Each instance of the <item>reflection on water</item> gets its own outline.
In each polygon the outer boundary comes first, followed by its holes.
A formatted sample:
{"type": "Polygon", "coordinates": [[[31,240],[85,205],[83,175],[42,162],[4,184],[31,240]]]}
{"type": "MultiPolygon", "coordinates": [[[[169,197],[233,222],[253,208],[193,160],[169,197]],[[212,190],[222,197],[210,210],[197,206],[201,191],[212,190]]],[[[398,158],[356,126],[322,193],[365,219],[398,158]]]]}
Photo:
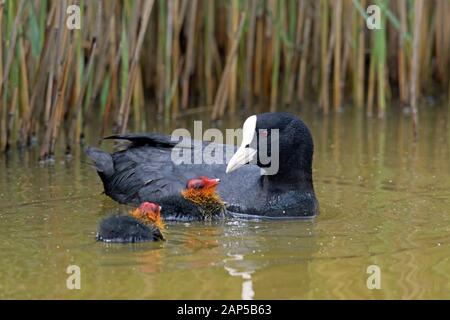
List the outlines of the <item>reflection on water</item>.
{"type": "MultiPolygon", "coordinates": [[[[0,298],[211,298],[239,299],[288,298],[450,298],[450,161],[448,110],[431,106],[421,117],[419,142],[413,143],[410,119],[400,114],[389,114],[387,120],[367,119],[360,113],[348,113],[325,119],[320,116],[306,113],[301,115],[311,128],[315,142],[314,177],[322,214],[313,221],[251,221],[235,219],[214,223],[172,223],[167,225],[166,242],[129,245],[95,243],[95,235],[98,219],[112,211],[129,210],[128,206],[120,206],[102,194],[101,182],[79,149],[70,161],[57,161],[54,167],[41,166],[36,161],[36,150],[20,155],[1,156],[0,173],[0,298]],[[67,290],[66,285],[66,267],[73,264],[81,267],[81,290],[67,290]],[[381,290],[370,290],[366,287],[367,269],[372,264],[381,268],[381,290]]],[[[169,132],[176,127],[192,127],[192,117],[166,128],[157,123],[152,130],[169,132]]],[[[218,128],[239,127],[242,118],[217,123],[218,128]]],[[[202,128],[213,127],[206,120],[202,128]]]]}

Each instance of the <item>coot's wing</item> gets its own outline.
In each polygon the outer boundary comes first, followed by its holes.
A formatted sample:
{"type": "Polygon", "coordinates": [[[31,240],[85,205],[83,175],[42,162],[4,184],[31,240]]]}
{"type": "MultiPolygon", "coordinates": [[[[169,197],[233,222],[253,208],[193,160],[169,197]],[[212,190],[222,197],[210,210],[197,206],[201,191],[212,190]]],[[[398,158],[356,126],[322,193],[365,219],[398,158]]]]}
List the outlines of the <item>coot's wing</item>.
{"type": "Polygon", "coordinates": [[[115,169],[114,174],[110,176],[105,190],[107,194],[117,201],[124,203],[139,203],[145,201],[156,201],[162,197],[180,193],[186,182],[184,175],[180,173],[170,159],[171,148],[159,148],[147,146],[140,147],[132,147],[126,150],[114,153],[112,157],[115,169]]]}
{"type": "Polygon", "coordinates": [[[112,154],[110,160],[107,153],[95,148],[89,148],[85,151],[94,161],[105,188],[105,193],[121,203],[140,203],[144,201],[153,201],[157,202],[160,198],[180,193],[189,179],[204,175],[216,178],[221,178],[225,176],[226,163],[225,158],[227,153],[232,155],[235,150],[234,146],[215,144],[213,149],[211,143],[185,138],[179,141],[169,136],[158,134],[127,134],[111,136],[107,139],[119,139],[131,141],[130,146],[126,149],[112,154]],[[222,150],[223,155],[218,154],[221,164],[209,164],[202,161],[195,165],[195,155],[201,151],[196,148],[222,150]],[[174,161],[174,158],[187,160],[187,164],[174,161]],[[113,166],[114,170],[108,170],[106,175],[104,168],[110,169],[113,166]]]}

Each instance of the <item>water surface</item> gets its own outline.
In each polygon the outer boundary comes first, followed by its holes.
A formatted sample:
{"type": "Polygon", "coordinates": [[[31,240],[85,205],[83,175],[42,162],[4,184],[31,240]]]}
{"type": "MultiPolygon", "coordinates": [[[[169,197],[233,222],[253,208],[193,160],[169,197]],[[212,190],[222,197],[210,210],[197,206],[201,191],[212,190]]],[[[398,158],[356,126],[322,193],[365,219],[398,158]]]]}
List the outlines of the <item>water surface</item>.
{"type": "MultiPolygon", "coordinates": [[[[308,299],[375,298],[450,298],[450,161],[448,108],[429,105],[420,115],[420,140],[414,142],[411,132],[411,119],[400,112],[391,112],[386,120],[368,119],[358,112],[347,112],[327,119],[307,112],[299,112],[310,127],[315,141],[314,171],[315,187],[321,210],[320,216],[313,221],[259,221],[229,220],[217,223],[168,224],[166,234],[167,242],[130,245],[96,243],[95,236],[98,221],[108,213],[130,208],[118,205],[103,194],[101,182],[79,149],[69,162],[59,155],[54,166],[43,166],[36,162],[38,149],[21,155],[0,156],[0,298],[108,298],[265,299],[304,298],[308,299]],[[78,265],[81,269],[81,290],[68,290],[66,286],[68,265],[78,265]],[[369,290],[366,285],[369,265],[378,265],[381,271],[381,290],[369,290]]],[[[209,116],[205,114],[188,118],[167,128],[157,124],[146,130],[171,132],[174,127],[192,126],[192,119],[209,116]]],[[[216,124],[220,129],[240,127],[243,116],[216,124]]],[[[88,140],[95,144],[95,131],[88,140]]],[[[213,125],[205,120],[204,130],[213,125]]]]}

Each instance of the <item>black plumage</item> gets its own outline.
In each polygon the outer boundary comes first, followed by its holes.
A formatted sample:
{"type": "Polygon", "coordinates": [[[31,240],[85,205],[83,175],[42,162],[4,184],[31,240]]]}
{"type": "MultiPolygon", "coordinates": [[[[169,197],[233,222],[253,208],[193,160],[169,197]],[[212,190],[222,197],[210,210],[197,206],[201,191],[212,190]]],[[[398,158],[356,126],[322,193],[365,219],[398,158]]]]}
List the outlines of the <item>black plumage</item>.
{"type": "Polygon", "coordinates": [[[122,214],[113,214],[102,219],[99,225],[96,239],[99,241],[115,243],[132,243],[150,241],[156,241],[165,240],[160,230],[155,225],[147,225],[128,215],[122,214]]]}
{"type": "MultiPolygon", "coordinates": [[[[259,140],[259,130],[267,130],[269,138],[272,129],[279,129],[279,169],[276,175],[263,175],[260,170],[268,165],[260,161],[258,147],[258,163],[243,166],[227,174],[225,156],[236,152],[236,147],[228,145],[215,145],[223,151],[224,158],[221,164],[175,164],[171,159],[171,152],[190,152],[193,159],[195,140],[183,140],[183,145],[177,145],[178,141],[172,141],[170,136],[155,134],[136,134],[116,135],[107,138],[128,140],[132,143],[124,150],[110,154],[95,148],[87,148],[86,153],[92,159],[103,182],[105,193],[118,202],[137,204],[146,201],[158,202],[165,197],[170,196],[178,197],[187,180],[201,175],[218,178],[222,181],[217,189],[220,196],[226,204],[228,211],[241,215],[278,218],[311,217],[318,214],[318,202],[315,196],[312,177],[313,141],[309,129],[298,117],[288,113],[265,113],[257,115],[254,139],[259,140]]],[[[198,142],[204,151],[209,142],[198,142]]],[[[271,156],[270,145],[267,149],[267,155],[271,156]]],[[[167,202],[163,207],[167,207],[167,202]]]]}
{"type": "Polygon", "coordinates": [[[218,220],[223,219],[225,212],[219,203],[213,210],[206,210],[202,206],[192,202],[179,195],[173,195],[171,196],[164,197],[159,200],[159,204],[162,206],[161,213],[161,217],[166,221],[178,221],[183,222],[213,220],[218,220]]]}

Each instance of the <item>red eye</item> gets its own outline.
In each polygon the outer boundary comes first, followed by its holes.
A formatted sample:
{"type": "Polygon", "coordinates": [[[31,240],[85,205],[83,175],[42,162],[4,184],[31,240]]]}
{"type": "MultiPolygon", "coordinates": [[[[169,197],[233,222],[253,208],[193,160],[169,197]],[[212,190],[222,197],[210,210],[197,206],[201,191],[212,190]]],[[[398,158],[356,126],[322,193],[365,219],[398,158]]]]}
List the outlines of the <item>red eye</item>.
{"type": "Polygon", "coordinates": [[[266,129],[260,129],[259,132],[260,136],[263,137],[267,137],[268,135],[268,130],[266,129]]]}

